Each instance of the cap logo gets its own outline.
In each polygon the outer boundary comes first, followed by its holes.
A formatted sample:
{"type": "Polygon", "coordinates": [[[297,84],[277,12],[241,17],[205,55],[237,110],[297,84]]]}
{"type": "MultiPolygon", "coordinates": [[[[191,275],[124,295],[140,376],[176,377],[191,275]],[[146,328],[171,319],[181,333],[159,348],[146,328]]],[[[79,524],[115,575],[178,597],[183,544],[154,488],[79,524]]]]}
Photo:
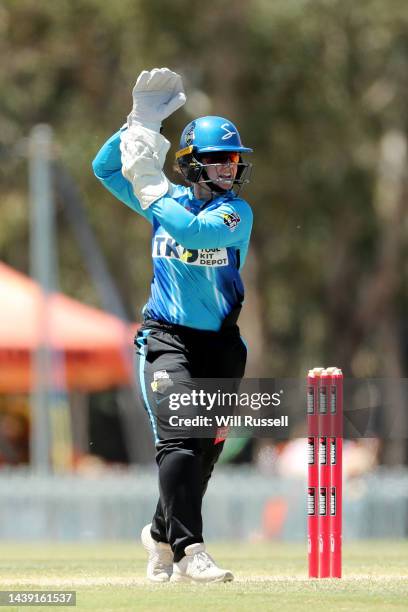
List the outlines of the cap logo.
{"type": "Polygon", "coordinates": [[[236,134],[236,131],[232,131],[229,129],[230,125],[229,123],[225,123],[221,125],[221,129],[225,131],[225,133],[222,137],[222,140],[228,140],[236,134]]]}

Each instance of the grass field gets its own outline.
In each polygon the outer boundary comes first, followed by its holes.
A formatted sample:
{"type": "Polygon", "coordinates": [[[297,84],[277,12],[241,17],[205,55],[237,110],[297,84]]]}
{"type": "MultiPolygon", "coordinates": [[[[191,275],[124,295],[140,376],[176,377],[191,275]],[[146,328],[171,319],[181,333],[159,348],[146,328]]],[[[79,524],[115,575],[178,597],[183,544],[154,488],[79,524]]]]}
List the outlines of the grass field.
{"type": "MultiPolygon", "coordinates": [[[[306,578],[306,555],[304,546],[278,543],[234,544],[221,544],[209,546],[210,551],[220,564],[233,570],[236,579],[234,583],[207,585],[152,585],[145,580],[145,553],[139,545],[121,544],[0,544],[0,590],[36,589],[55,590],[77,590],[77,608],[46,607],[45,610],[65,610],[129,611],[136,610],[157,611],[221,611],[308,610],[398,610],[408,610],[408,541],[384,542],[369,541],[344,545],[344,578],[340,580],[311,581],[306,578]]],[[[15,611],[29,608],[1,607],[1,610],[15,611]]]]}

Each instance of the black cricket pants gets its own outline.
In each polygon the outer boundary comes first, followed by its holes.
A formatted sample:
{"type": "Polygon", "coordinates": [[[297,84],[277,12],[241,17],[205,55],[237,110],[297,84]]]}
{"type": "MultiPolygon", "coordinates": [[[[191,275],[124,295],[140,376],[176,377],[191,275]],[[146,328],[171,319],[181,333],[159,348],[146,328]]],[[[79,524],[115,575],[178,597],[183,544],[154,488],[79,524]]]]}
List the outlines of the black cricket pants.
{"type": "Polygon", "coordinates": [[[170,544],[174,554],[174,561],[178,562],[184,555],[184,548],[190,544],[203,542],[202,500],[215,464],[221,453],[224,442],[211,438],[175,437],[169,429],[161,427],[158,415],[158,403],[165,401],[171,391],[167,384],[176,380],[178,388],[183,387],[188,391],[193,387],[195,378],[229,378],[239,380],[244,376],[247,353],[246,347],[240,336],[239,328],[235,323],[224,327],[218,332],[196,330],[191,328],[146,319],[135,338],[136,352],[136,378],[140,398],[148,413],[156,444],[156,459],[159,471],[159,499],[152,523],[151,534],[154,540],[170,544]]]}

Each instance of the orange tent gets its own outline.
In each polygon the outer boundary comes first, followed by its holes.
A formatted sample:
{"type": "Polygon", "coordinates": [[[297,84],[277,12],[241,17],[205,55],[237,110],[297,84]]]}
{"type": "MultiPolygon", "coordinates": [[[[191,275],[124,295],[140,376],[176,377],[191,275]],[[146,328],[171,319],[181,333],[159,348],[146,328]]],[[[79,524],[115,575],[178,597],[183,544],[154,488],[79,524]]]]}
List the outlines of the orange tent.
{"type": "Polygon", "coordinates": [[[45,333],[56,357],[55,361],[63,365],[63,384],[70,389],[101,390],[115,385],[128,384],[131,376],[132,332],[130,326],[114,316],[92,307],[87,306],[60,293],[52,293],[46,300],[39,285],[29,278],[0,262],[0,392],[28,392],[32,383],[31,354],[40,344],[45,333]]]}

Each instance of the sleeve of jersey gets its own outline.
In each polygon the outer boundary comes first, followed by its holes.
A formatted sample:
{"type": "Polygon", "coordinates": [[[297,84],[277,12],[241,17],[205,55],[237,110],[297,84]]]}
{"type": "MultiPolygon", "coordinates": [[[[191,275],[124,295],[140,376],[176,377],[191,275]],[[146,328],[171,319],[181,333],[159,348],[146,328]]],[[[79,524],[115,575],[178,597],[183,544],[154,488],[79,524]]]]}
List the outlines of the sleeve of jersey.
{"type": "Polygon", "coordinates": [[[237,199],[224,203],[218,208],[202,212],[196,216],[188,211],[175,200],[169,197],[163,197],[149,207],[154,215],[167,232],[180,244],[184,247],[193,249],[208,248],[218,248],[235,246],[244,241],[248,241],[251,232],[253,217],[250,206],[243,200],[237,199]]]}
{"type": "Polygon", "coordinates": [[[97,154],[92,164],[93,170],[95,175],[108,190],[117,198],[133,210],[144,217],[152,224],[152,213],[150,209],[143,210],[138,200],[133,192],[132,186],[128,180],[123,176],[121,170],[120,131],[118,131],[105,143],[97,154]]]}

